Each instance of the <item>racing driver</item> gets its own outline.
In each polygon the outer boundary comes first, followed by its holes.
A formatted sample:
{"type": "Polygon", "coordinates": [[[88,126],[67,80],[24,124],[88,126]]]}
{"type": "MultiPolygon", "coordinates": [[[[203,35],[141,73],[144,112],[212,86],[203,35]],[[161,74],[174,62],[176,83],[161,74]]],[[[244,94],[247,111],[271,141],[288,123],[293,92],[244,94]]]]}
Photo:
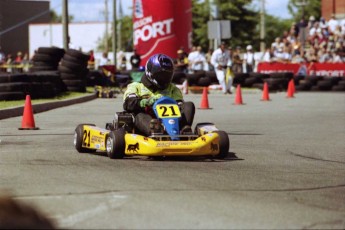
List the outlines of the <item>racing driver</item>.
{"type": "Polygon", "coordinates": [[[184,102],[182,93],[172,82],[174,66],[171,58],[164,54],[155,54],[148,59],[145,68],[145,73],[142,77],[140,82],[134,82],[128,85],[124,95],[124,100],[123,107],[125,111],[135,114],[135,122],[134,124],[138,131],[147,136],[149,136],[155,133],[163,133],[164,129],[159,121],[154,115],[152,107],[156,100],[163,96],[167,96],[177,101],[178,104],[181,111],[181,118],[179,122],[181,134],[189,133],[192,132],[191,127],[193,122],[195,111],[195,107],[193,102],[184,102]]]}

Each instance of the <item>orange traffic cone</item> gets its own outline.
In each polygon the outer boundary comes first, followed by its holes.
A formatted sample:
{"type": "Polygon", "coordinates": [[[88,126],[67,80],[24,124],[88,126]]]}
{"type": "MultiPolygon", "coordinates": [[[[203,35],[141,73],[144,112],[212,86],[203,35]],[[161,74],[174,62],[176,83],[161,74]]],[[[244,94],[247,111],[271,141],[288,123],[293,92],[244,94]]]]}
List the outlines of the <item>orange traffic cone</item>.
{"type": "Polygon", "coordinates": [[[241,90],[241,88],[240,84],[238,84],[236,90],[235,103],[233,104],[238,105],[243,105],[241,90]]]}
{"type": "Polygon", "coordinates": [[[188,82],[186,79],[183,83],[183,92],[184,94],[188,94],[188,82]]]}
{"type": "Polygon", "coordinates": [[[269,83],[265,82],[263,88],[263,92],[261,101],[270,101],[269,94],[269,89],[268,84],[269,83]]]}
{"type": "Polygon", "coordinates": [[[294,81],[292,78],[289,82],[287,92],[287,98],[294,98],[294,89],[295,91],[294,81]]]}
{"type": "Polygon", "coordinates": [[[22,130],[36,130],[40,128],[36,127],[35,128],[35,123],[33,115],[32,105],[31,103],[31,99],[30,95],[27,95],[26,98],[23,115],[22,122],[22,127],[17,129],[22,130]]]}
{"type": "Polygon", "coordinates": [[[209,88],[205,87],[203,89],[202,99],[201,102],[199,110],[200,109],[211,109],[209,108],[208,95],[208,89],[209,88]]]}

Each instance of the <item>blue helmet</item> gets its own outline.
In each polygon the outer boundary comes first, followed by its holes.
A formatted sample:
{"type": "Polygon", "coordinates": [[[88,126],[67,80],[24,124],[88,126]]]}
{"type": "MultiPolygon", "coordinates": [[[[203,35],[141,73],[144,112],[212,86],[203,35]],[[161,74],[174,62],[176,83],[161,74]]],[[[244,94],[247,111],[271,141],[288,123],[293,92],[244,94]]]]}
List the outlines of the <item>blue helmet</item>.
{"type": "Polygon", "coordinates": [[[172,80],[173,74],[173,70],[174,68],[172,59],[166,55],[162,54],[156,54],[152,56],[151,56],[147,62],[146,65],[146,71],[145,73],[148,80],[155,86],[159,89],[162,90],[166,89],[168,87],[172,80]]]}

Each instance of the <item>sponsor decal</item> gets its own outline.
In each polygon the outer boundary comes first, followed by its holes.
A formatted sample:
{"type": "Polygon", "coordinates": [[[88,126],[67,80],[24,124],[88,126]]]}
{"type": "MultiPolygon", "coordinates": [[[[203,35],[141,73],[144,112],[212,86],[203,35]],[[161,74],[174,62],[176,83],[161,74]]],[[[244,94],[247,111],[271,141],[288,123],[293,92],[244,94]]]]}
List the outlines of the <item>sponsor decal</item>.
{"type": "Polygon", "coordinates": [[[92,136],[91,141],[91,143],[99,143],[103,141],[103,138],[98,136],[92,136]]]}
{"type": "Polygon", "coordinates": [[[127,151],[130,152],[137,152],[135,153],[139,152],[136,150],[139,150],[139,143],[135,143],[137,144],[129,144],[127,148],[127,151]]]}
{"type": "MultiPolygon", "coordinates": [[[[172,34],[172,24],[174,20],[173,18],[171,18],[161,21],[154,22],[151,24],[147,24],[140,28],[136,28],[134,24],[134,35],[133,33],[134,39],[134,45],[137,45],[140,39],[142,42],[146,42],[153,38],[157,38],[159,36],[163,36],[161,37],[167,36],[172,34]]],[[[152,16],[151,18],[150,16],[151,20],[146,20],[152,22],[152,16]]],[[[141,24],[136,24],[138,25],[136,26],[144,24],[142,22],[141,24]]]]}
{"type": "Polygon", "coordinates": [[[168,123],[171,125],[175,124],[175,120],[171,119],[169,119],[168,123]]]}
{"type": "Polygon", "coordinates": [[[210,151],[218,151],[218,144],[217,143],[213,144],[215,143],[211,143],[210,149],[212,150],[210,151]]]}

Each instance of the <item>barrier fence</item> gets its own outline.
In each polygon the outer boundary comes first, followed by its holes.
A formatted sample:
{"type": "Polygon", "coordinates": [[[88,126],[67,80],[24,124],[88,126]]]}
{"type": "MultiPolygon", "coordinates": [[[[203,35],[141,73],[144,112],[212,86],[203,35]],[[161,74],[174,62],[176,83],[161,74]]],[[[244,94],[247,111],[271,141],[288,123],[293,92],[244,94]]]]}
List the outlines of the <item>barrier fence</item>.
{"type": "Polygon", "coordinates": [[[300,63],[302,64],[296,63],[282,63],[274,62],[270,63],[266,62],[263,62],[258,64],[257,68],[257,72],[261,73],[265,73],[267,74],[275,72],[291,72],[295,75],[311,75],[315,76],[334,77],[345,77],[345,63],[300,63]]]}

